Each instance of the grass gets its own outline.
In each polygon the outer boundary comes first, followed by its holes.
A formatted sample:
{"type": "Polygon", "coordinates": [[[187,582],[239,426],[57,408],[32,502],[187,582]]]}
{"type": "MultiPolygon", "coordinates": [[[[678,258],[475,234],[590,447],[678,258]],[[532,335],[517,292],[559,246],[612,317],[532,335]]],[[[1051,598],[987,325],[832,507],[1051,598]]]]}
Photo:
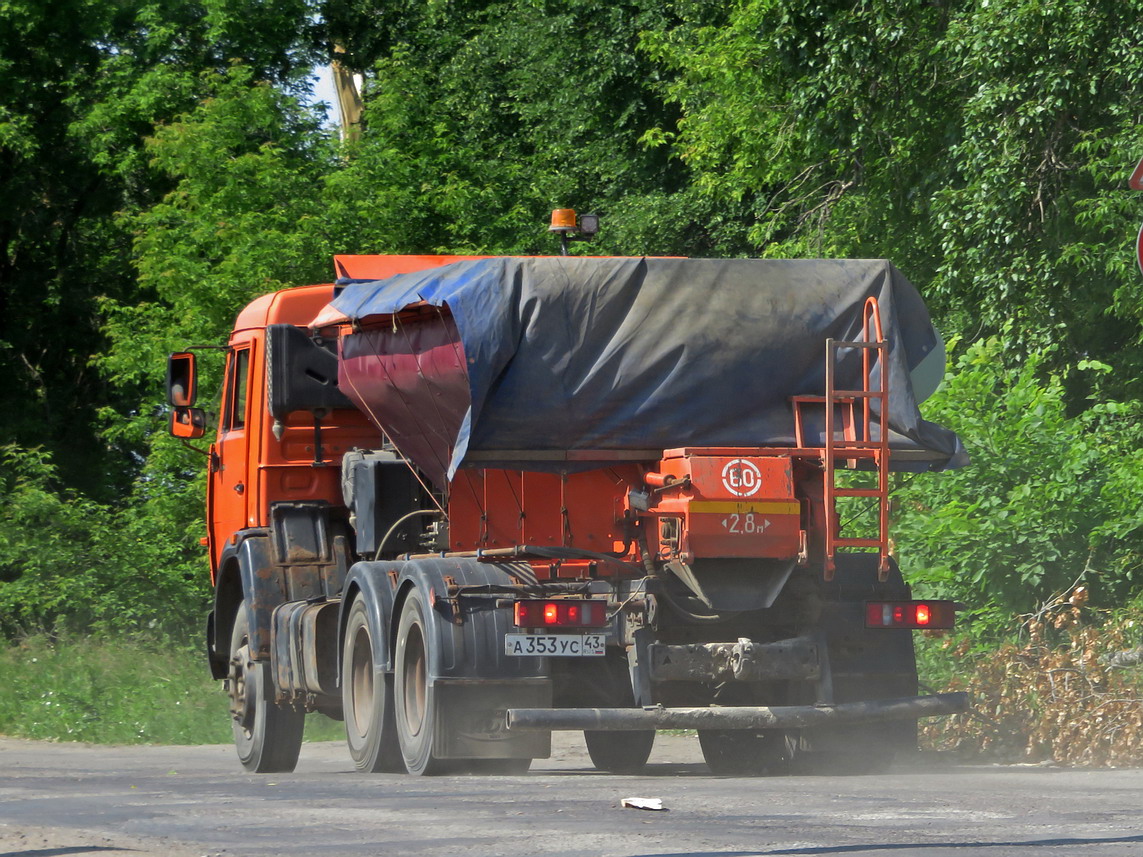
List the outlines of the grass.
{"type": "MultiPolygon", "coordinates": [[[[231,739],[227,701],[220,682],[212,680],[200,650],[141,640],[102,638],[86,638],[57,641],[33,636],[0,649],[0,735],[30,739],[122,744],[200,744],[229,743],[231,739]]],[[[320,714],[307,717],[306,740],[342,740],[342,725],[320,714]]]]}

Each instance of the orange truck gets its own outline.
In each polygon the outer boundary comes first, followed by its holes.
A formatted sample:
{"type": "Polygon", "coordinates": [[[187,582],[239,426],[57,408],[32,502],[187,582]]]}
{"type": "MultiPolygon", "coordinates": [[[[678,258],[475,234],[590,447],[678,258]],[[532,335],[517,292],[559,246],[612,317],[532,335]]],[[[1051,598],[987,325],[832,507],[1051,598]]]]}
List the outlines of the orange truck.
{"type": "MultiPolygon", "coordinates": [[[[918,695],[913,632],[952,627],[953,603],[913,599],[891,554],[888,530],[891,473],[954,468],[967,460],[955,434],[920,418],[918,406],[944,374],[944,350],[915,289],[889,262],[542,257],[338,256],[335,283],[287,289],[261,297],[242,310],[229,337],[216,440],[210,447],[206,521],[214,595],[205,642],[214,677],[225,681],[238,757],[251,772],[292,771],[299,755],[306,712],[344,720],[348,751],[361,772],[521,771],[549,753],[552,730],[582,730],[594,766],[605,771],[636,771],[646,763],[657,729],[696,728],[706,762],[717,773],[758,774],[799,767],[877,770],[915,746],[917,718],[964,710],[963,694],[918,695]]],[[[194,350],[172,355],[167,369],[172,433],[189,441],[205,436],[208,417],[197,405],[194,350]]]]}

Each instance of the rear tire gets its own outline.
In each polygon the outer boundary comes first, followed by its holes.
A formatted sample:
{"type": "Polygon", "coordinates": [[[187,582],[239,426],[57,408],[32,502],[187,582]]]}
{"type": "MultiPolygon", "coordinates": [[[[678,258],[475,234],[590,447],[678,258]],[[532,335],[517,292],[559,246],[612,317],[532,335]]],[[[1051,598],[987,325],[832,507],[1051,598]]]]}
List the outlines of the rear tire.
{"type": "Polygon", "coordinates": [[[369,773],[405,771],[397,736],[393,702],[392,678],[385,675],[374,661],[374,643],[365,600],[359,596],[351,606],[344,635],[341,679],[343,711],[348,749],[358,771],[369,773]]]}
{"type": "Polygon", "coordinates": [[[232,720],[232,731],[239,759],[246,770],[256,773],[271,773],[292,772],[296,766],[303,738],[304,713],[278,706],[270,700],[271,681],[268,663],[251,661],[248,620],[245,607],[241,605],[232,630],[227,684],[232,720]]]}
{"type": "Polygon", "coordinates": [[[647,762],[655,740],[655,731],[584,731],[584,736],[590,758],[596,769],[613,773],[637,773],[643,769],[647,762]]]}
{"type": "Polygon", "coordinates": [[[749,776],[778,775],[787,773],[794,754],[795,739],[782,730],[767,730],[759,733],[737,730],[699,730],[698,735],[703,757],[713,774],[723,776],[749,776]]]}
{"type": "Polygon", "coordinates": [[[457,772],[480,775],[503,776],[523,775],[528,772],[533,760],[529,758],[509,758],[505,759],[484,759],[464,760],[458,761],[457,772]]]}
{"type": "Polygon", "coordinates": [[[397,636],[394,682],[395,719],[398,738],[406,770],[412,775],[433,775],[447,772],[448,762],[435,756],[436,703],[433,683],[429,676],[433,642],[432,627],[427,619],[428,613],[424,595],[418,588],[410,591],[402,609],[397,636]]]}
{"type": "Polygon", "coordinates": [[[801,754],[797,760],[796,773],[817,776],[850,776],[879,775],[887,773],[895,760],[895,754],[888,750],[878,751],[871,746],[864,752],[811,751],[801,754]]]}
{"type": "MultiPolygon", "coordinates": [[[[878,554],[839,554],[835,582],[821,585],[822,615],[817,629],[826,637],[832,684],[832,701],[836,703],[864,702],[914,696],[919,692],[913,633],[907,630],[866,629],[864,600],[908,600],[912,595],[895,562],[891,561],[888,580],[878,580],[878,554]],[[876,664],[877,676],[868,675],[870,664],[876,664]]],[[[884,773],[892,766],[895,755],[916,752],[916,720],[904,720],[887,723],[852,724],[804,729],[806,751],[796,761],[797,771],[820,775],[856,775],[884,773]]]]}

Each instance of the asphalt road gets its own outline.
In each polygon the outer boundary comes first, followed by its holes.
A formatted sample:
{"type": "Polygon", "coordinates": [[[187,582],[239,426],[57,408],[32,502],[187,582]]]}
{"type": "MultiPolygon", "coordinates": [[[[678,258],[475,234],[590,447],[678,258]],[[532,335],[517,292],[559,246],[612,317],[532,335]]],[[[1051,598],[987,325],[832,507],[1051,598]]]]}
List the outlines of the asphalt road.
{"type": "Polygon", "coordinates": [[[296,774],[259,776],[242,773],[230,747],[96,747],[0,739],[0,857],[51,857],[65,855],[194,857],[198,855],[401,855],[612,857],[753,857],[757,855],[922,855],[926,857],[1143,855],[1143,770],[1092,771],[1035,767],[954,766],[933,758],[910,760],[888,776],[744,778],[715,777],[706,772],[695,738],[661,735],[645,777],[601,775],[591,769],[579,735],[556,735],[554,758],[538,762],[523,776],[422,778],[356,774],[341,744],[306,744],[296,774]],[[667,812],[653,812],[621,807],[624,797],[661,798],[667,812]]]}

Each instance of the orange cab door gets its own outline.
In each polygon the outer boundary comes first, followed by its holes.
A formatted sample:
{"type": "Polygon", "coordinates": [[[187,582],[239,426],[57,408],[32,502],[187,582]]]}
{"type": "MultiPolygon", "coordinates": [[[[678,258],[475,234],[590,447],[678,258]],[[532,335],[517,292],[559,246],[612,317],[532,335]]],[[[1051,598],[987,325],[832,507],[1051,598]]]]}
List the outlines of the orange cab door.
{"type": "Polygon", "coordinates": [[[250,380],[252,348],[249,342],[235,347],[228,356],[222,402],[222,410],[218,437],[214,447],[213,471],[208,486],[208,507],[211,553],[216,566],[221,553],[231,536],[248,526],[250,495],[253,488],[248,472],[250,380]]]}

